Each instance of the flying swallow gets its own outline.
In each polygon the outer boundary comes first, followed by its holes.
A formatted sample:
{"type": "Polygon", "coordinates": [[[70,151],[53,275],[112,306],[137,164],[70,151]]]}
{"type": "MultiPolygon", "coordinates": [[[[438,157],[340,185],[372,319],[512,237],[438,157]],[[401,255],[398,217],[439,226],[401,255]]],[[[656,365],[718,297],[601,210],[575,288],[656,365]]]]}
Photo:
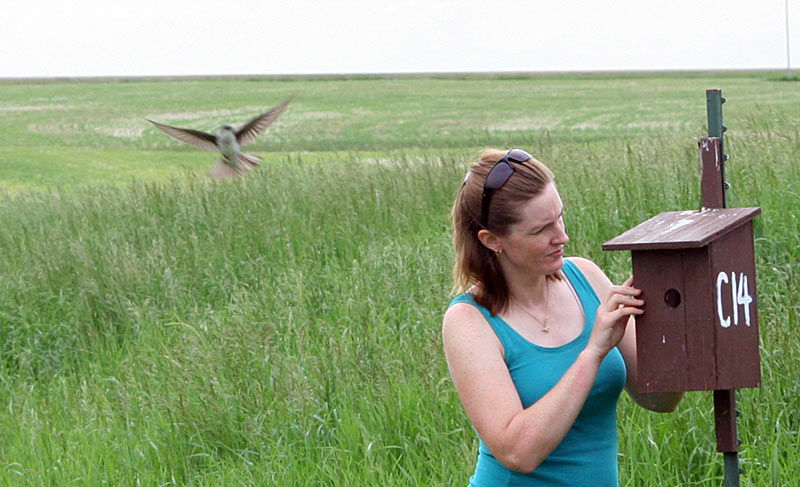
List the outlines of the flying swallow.
{"type": "Polygon", "coordinates": [[[284,111],[293,97],[289,97],[278,105],[252,119],[237,129],[230,125],[222,125],[216,135],[193,129],[175,127],[146,119],[167,134],[181,141],[206,151],[219,152],[223,158],[213,167],[209,171],[209,176],[215,179],[223,179],[240,174],[260,165],[261,161],[259,157],[242,152],[241,148],[256,139],[258,135],[270,126],[284,111]]]}

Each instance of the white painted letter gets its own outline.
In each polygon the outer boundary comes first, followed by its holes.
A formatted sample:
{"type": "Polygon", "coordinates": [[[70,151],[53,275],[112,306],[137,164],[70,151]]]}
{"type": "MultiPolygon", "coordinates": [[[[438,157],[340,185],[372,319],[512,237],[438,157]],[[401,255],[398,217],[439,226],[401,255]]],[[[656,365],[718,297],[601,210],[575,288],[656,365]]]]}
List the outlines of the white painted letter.
{"type": "Polygon", "coordinates": [[[722,284],[728,282],[728,278],[726,272],[719,272],[717,280],[717,309],[720,325],[724,328],[728,328],[730,325],[730,317],[727,318],[723,317],[722,295],[721,294],[722,288],[722,284]]]}
{"type": "Polygon", "coordinates": [[[750,304],[753,300],[749,294],[748,277],[744,273],[740,273],[737,298],[736,303],[744,307],[745,321],[746,326],[750,326],[750,304]]]}
{"type": "Polygon", "coordinates": [[[732,302],[733,320],[733,324],[738,326],[738,307],[737,300],[738,296],[737,289],[737,281],[735,272],[731,272],[731,284],[732,302]]]}

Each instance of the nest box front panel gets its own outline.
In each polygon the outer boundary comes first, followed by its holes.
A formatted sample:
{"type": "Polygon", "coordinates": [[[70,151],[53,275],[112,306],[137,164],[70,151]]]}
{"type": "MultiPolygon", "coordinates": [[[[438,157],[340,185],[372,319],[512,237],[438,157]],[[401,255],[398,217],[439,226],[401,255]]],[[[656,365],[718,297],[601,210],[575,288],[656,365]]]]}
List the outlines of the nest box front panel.
{"type": "Polygon", "coordinates": [[[717,389],[728,389],[760,386],[760,365],[757,310],[755,265],[752,224],[749,223],[715,241],[711,246],[712,287],[714,294],[714,307],[715,355],[717,366],[717,389]]]}
{"type": "Polygon", "coordinates": [[[699,249],[687,249],[682,253],[683,259],[682,273],[684,277],[686,296],[686,305],[687,357],[689,365],[687,373],[687,390],[713,390],[717,388],[717,366],[715,354],[715,333],[713,327],[713,290],[711,286],[709,277],[711,273],[710,250],[707,246],[699,249]]]}
{"type": "Polygon", "coordinates": [[[710,308],[712,298],[709,287],[703,286],[709,271],[708,248],[693,249],[633,251],[632,256],[635,286],[643,291],[642,297],[645,301],[644,314],[636,317],[638,387],[645,392],[674,392],[690,390],[706,390],[715,388],[716,366],[713,353],[714,333],[710,326],[710,313],[704,311],[710,308]]]}
{"type": "Polygon", "coordinates": [[[660,251],[632,252],[632,259],[634,274],[634,286],[642,290],[641,298],[645,301],[644,313],[636,317],[636,328],[638,385],[645,392],[685,391],[685,382],[687,367],[685,332],[685,307],[681,300],[685,289],[680,271],[681,265],[681,252],[666,250],[660,251]]]}

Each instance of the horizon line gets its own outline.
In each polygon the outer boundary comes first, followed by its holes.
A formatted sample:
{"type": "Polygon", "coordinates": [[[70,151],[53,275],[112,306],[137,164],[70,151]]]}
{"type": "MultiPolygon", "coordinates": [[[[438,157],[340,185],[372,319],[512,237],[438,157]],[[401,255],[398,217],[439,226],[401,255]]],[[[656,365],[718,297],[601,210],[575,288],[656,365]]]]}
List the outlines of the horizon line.
{"type": "Polygon", "coordinates": [[[515,70],[483,71],[420,71],[398,72],[353,72],[331,73],[292,73],[270,74],[247,73],[235,74],[153,74],[131,75],[53,75],[31,76],[0,76],[0,82],[44,81],[48,82],[67,81],[109,81],[184,80],[223,79],[290,79],[303,78],[314,79],[381,78],[390,77],[394,78],[411,77],[449,77],[456,76],[479,77],[497,77],[510,76],[527,77],[561,75],[670,74],[714,74],[781,73],[785,75],[785,68],[711,68],[675,69],[671,68],[659,69],[652,68],[609,70],[558,70],[536,71],[515,70]]]}

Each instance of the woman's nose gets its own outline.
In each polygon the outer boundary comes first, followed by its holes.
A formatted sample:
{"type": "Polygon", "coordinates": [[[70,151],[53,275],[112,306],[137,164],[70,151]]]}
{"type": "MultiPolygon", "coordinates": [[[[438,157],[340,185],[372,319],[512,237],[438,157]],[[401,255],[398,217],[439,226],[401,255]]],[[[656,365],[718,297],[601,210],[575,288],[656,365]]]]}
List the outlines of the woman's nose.
{"type": "Polygon", "coordinates": [[[565,245],[569,241],[569,237],[566,232],[564,222],[563,224],[563,220],[559,225],[556,225],[557,233],[554,237],[553,243],[559,245],[565,245]]]}

